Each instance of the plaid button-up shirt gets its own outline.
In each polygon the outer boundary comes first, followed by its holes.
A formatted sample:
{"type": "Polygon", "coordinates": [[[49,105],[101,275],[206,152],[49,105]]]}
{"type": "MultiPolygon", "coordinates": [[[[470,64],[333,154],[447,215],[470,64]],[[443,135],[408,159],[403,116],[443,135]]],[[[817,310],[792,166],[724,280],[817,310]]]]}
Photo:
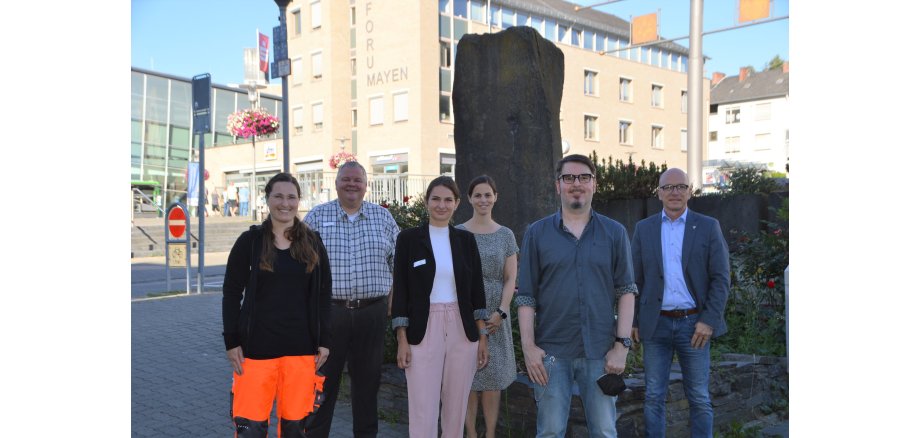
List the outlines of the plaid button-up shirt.
{"type": "Polygon", "coordinates": [[[378,297],[388,295],[391,289],[393,264],[396,238],[400,230],[389,211],[378,205],[363,200],[355,222],[351,222],[337,199],[313,208],[303,220],[313,230],[319,233],[327,250],[333,278],[332,299],[361,299],[378,297]]]}

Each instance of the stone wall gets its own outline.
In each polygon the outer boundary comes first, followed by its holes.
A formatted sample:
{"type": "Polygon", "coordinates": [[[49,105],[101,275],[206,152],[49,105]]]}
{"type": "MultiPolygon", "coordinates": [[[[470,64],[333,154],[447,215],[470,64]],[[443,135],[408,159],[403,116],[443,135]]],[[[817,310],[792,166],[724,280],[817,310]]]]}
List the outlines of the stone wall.
{"type": "MultiPolygon", "coordinates": [[[[743,423],[757,419],[764,415],[760,407],[774,405],[783,398],[788,399],[788,361],[784,358],[726,354],[714,368],[709,386],[713,405],[715,431],[736,421],[743,423]]],[[[536,428],[536,408],[529,381],[524,375],[520,377],[506,390],[499,416],[498,435],[505,436],[522,437],[534,437],[536,428]]],[[[644,433],[643,404],[645,390],[642,374],[635,374],[626,379],[628,388],[617,400],[617,435],[622,438],[642,437],[644,433]]],[[[392,364],[385,364],[378,398],[380,421],[408,423],[408,404],[404,372],[392,364]]],[[[675,363],[672,370],[667,407],[668,437],[680,438],[689,436],[689,406],[683,392],[679,365],[675,363]]],[[[577,395],[573,395],[569,418],[567,437],[587,437],[588,433],[582,404],[577,395]]],[[[347,378],[340,397],[348,400],[347,378]]],[[[482,417],[480,412],[478,429],[483,430],[482,417]]]]}

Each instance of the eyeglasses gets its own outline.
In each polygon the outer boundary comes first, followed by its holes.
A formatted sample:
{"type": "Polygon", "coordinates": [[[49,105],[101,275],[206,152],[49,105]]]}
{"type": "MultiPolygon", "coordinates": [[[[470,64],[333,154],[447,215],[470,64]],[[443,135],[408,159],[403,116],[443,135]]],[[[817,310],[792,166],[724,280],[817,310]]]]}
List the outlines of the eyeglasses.
{"type": "Polygon", "coordinates": [[[595,175],[588,173],[584,174],[577,175],[571,174],[563,174],[556,179],[560,179],[564,182],[570,184],[574,183],[577,178],[581,183],[585,184],[590,183],[593,179],[595,175]]]}
{"type": "Polygon", "coordinates": [[[689,185],[685,184],[669,184],[658,187],[658,190],[665,192],[672,192],[676,189],[677,192],[682,193],[686,192],[689,188],[689,185]]]}

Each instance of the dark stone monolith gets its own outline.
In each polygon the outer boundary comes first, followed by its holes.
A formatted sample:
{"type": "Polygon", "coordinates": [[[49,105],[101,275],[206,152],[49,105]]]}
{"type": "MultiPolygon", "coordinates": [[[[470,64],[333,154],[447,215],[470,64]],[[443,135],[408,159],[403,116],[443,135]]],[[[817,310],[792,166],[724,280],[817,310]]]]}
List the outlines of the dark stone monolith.
{"type": "Polygon", "coordinates": [[[466,196],[468,183],[478,175],[487,174],[496,181],[499,197],[493,211],[493,219],[514,231],[519,244],[528,225],[536,220],[554,212],[559,204],[554,185],[554,166],[561,157],[561,140],[559,114],[564,76],[564,56],[560,49],[529,27],[512,27],[499,33],[481,35],[467,34],[460,40],[457,49],[453,90],[454,136],[457,163],[456,180],[463,194],[461,205],[455,215],[455,223],[463,223],[473,215],[466,196]]]}

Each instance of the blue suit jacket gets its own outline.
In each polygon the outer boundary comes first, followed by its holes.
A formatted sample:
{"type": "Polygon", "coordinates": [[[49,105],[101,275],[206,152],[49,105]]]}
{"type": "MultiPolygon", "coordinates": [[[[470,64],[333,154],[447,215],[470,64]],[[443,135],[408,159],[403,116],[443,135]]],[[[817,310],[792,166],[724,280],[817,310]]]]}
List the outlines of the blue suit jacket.
{"type": "MultiPolygon", "coordinates": [[[[686,284],[700,311],[699,321],[713,327],[713,337],[723,335],[727,330],[724,318],[724,311],[729,291],[730,273],[728,249],[718,221],[711,217],[688,210],[683,242],[681,263],[686,284]]],[[[640,337],[649,337],[654,333],[661,309],[664,290],[664,274],[662,258],[661,229],[661,211],[637,223],[631,243],[635,281],[640,293],[635,307],[636,311],[633,326],[638,327],[640,337]]]]}

